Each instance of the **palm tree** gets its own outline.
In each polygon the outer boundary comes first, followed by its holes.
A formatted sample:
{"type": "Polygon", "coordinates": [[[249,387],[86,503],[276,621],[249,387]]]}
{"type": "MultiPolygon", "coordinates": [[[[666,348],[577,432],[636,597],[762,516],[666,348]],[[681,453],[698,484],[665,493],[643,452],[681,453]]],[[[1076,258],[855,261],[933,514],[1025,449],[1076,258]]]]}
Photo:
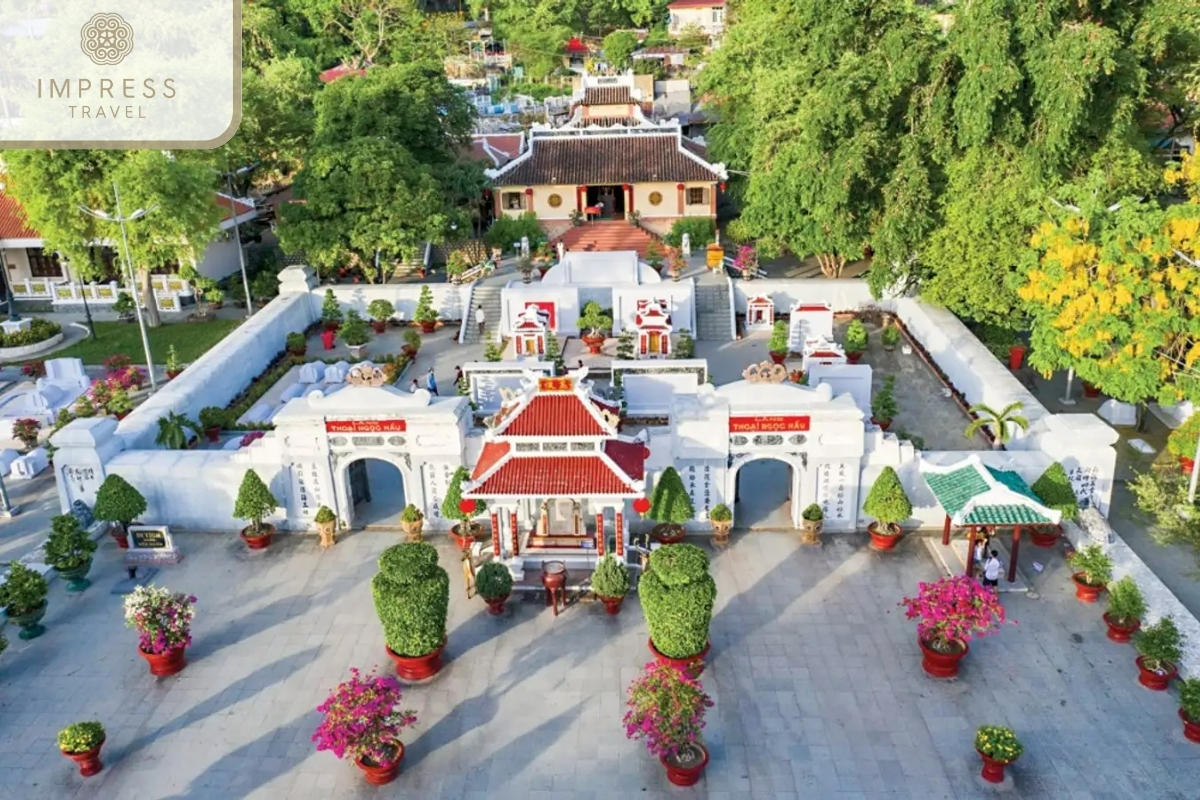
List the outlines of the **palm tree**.
{"type": "Polygon", "coordinates": [[[998,413],[987,405],[977,404],[970,407],[970,412],[976,415],[976,419],[972,421],[965,431],[966,438],[971,439],[985,426],[989,426],[995,433],[993,448],[999,449],[1011,440],[1010,425],[1014,425],[1025,431],[1029,429],[1029,422],[1027,418],[1018,414],[1023,408],[1023,403],[1018,401],[1009,404],[998,413]]]}

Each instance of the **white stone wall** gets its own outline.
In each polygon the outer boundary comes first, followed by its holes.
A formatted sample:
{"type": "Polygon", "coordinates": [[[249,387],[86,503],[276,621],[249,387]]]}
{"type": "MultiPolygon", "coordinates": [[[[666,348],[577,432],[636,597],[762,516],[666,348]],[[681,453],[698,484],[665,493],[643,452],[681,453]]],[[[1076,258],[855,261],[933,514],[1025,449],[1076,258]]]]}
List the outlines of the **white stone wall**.
{"type": "MultiPolygon", "coordinates": [[[[326,291],[332,290],[342,306],[343,311],[353,308],[365,318],[370,318],[366,309],[372,301],[382,298],[388,300],[395,306],[397,318],[411,322],[424,284],[352,284],[319,285],[312,289],[310,299],[313,320],[319,318],[326,291]]],[[[425,284],[431,289],[433,307],[439,312],[439,321],[446,322],[463,319],[464,309],[470,298],[471,284],[457,285],[446,283],[425,284]]]]}
{"type": "Polygon", "coordinates": [[[690,279],[685,281],[664,283],[630,287],[620,287],[612,289],[612,304],[614,320],[614,336],[626,328],[633,329],[638,300],[656,300],[665,302],[667,311],[671,318],[673,332],[677,334],[683,328],[688,328],[695,337],[696,327],[694,292],[693,281],[690,279]]]}

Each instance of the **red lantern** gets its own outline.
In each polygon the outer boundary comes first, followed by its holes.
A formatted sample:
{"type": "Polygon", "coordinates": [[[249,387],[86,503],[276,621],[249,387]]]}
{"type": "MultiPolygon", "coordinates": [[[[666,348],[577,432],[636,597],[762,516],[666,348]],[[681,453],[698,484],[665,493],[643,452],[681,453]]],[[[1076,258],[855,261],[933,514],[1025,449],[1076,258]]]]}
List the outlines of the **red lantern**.
{"type": "Polygon", "coordinates": [[[646,460],[650,459],[651,455],[651,450],[647,447],[643,447],[643,459],[646,460]]]}
{"type": "Polygon", "coordinates": [[[640,514],[646,514],[650,509],[651,505],[650,500],[644,497],[641,497],[634,500],[633,505],[634,511],[640,514]]]}
{"type": "Polygon", "coordinates": [[[462,499],[458,505],[460,511],[465,514],[470,514],[474,513],[477,507],[477,502],[473,499],[462,499]]]}

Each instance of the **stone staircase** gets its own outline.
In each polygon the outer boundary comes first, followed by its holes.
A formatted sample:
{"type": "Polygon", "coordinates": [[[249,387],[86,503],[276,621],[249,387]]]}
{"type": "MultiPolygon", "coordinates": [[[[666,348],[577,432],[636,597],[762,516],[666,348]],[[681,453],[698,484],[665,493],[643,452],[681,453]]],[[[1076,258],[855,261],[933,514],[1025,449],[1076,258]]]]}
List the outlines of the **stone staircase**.
{"type": "Polygon", "coordinates": [[[600,220],[573,227],[552,242],[555,247],[561,241],[568,251],[583,251],[588,252],[636,250],[644,260],[649,245],[659,239],[656,235],[642,228],[635,226],[624,220],[600,220]]]}
{"type": "Polygon", "coordinates": [[[489,285],[481,283],[475,285],[471,301],[471,307],[464,312],[467,317],[467,324],[464,339],[464,344],[473,344],[488,341],[495,341],[500,327],[502,309],[501,296],[503,285],[489,285]],[[475,321],[475,312],[478,305],[482,305],[486,316],[485,325],[487,339],[481,339],[478,332],[478,326],[475,321]]]}
{"type": "Polygon", "coordinates": [[[725,280],[714,283],[702,283],[696,286],[696,312],[698,329],[695,333],[696,340],[717,341],[731,341],[731,331],[729,287],[725,280]]]}

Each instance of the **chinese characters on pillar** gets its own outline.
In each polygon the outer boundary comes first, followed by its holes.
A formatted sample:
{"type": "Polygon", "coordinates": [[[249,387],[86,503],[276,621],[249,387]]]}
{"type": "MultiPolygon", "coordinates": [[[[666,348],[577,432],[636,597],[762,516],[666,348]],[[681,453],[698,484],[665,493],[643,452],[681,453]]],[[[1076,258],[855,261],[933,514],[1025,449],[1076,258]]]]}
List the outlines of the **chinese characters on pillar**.
{"type": "Polygon", "coordinates": [[[446,491],[452,481],[454,470],[449,464],[427,464],[423,467],[428,505],[428,512],[436,519],[443,519],[441,512],[441,505],[446,491]]]}
{"type": "Polygon", "coordinates": [[[317,463],[298,463],[293,465],[292,470],[294,491],[297,499],[298,509],[302,517],[307,518],[314,516],[317,510],[324,504],[320,472],[317,463]]]}
{"type": "Polygon", "coordinates": [[[1077,466],[1067,473],[1079,504],[1081,508],[1090,507],[1094,501],[1096,486],[1099,474],[1099,468],[1094,466],[1090,467],[1083,467],[1077,466]]]}
{"type": "Polygon", "coordinates": [[[848,486],[849,470],[844,462],[839,464],[821,464],[817,469],[817,502],[820,506],[826,520],[843,521],[850,519],[853,512],[849,507],[850,490],[848,486]]]}
{"type": "Polygon", "coordinates": [[[695,510],[697,520],[707,520],[712,507],[720,502],[714,482],[714,471],[711,465],[707,464],[700,466],[694,464],[682,468],[682,474],[695,510]]]}

